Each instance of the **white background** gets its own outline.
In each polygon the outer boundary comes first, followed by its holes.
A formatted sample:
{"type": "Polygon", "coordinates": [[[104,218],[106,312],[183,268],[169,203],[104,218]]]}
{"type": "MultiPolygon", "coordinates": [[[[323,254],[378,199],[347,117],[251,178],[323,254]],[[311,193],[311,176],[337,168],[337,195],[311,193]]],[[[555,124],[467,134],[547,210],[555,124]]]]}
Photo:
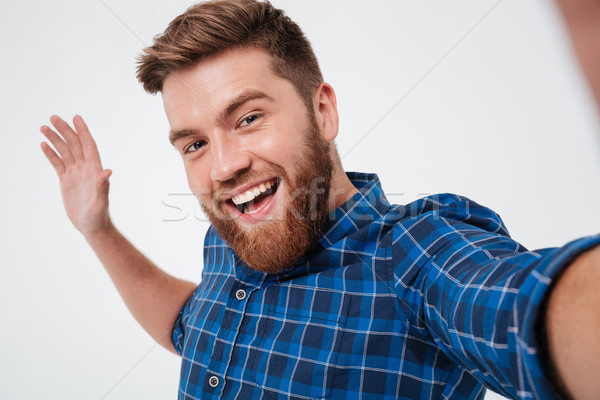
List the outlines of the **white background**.
{"type": "MultiPolygon", "coordinates": [[[[146,95],[135,79],[135,57],[146,44],[191,3],[184,1],[37,1],[0,3],[0,97],[2,132],[0,136],[1,212],[0,237],[0,398],[5,399],[165,399],[177,397],[179,358],[156,346],[132,318],[97,260],[64,215],[56,176],[40,150],[40,128],[54,112],[68,119],[78,112],[85,117],[98,142],[105,167],[115,170],[111,182],[111,210],[115,222],[150,258],[172,274],[198,282],[202,266],[202,239],[207,226],[188,191],[180,160],[167,141],[168,128],[160,97],[146,95]]],[[[342,125],[337,143],[346,169],[378,172],[392,202],[407,202],[425,194],[449,191],[466,195],[499,212],[515,238],[530,248],[558,246],[574,238],[599,231],[599,186],[598,121],[553,4],[548,0],[366,1],[280,1],[273,1],[301,25],[313,44],[327,81],[337,90],[342,125]]]]}

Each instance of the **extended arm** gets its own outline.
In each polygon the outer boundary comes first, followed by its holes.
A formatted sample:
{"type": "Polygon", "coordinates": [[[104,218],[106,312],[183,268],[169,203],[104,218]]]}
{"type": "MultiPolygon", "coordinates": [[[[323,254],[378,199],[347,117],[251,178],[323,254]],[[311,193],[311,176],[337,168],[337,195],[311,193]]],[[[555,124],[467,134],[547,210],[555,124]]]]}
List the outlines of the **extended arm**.
{"type": "MultiPolygon", "coordinates": [[[[432,338],[448,357],[490,388],[509,398],[532,399],[559,399],[553,375],[548,375],[547,360],[539,330],[545,322],[546,299],[551,295],[555,278],[557,283],[555,295],[563,291],[559,286],[569,283],[568,275],[560,276],[562,271],[576,272],[575,260],[583,260],[588,250],[600,244],[600,235],[575,240],[561,247],[529,251],[509,237],[499,217],[490,210],[462,197],[451,195],[441,195],[420,200],[414,208],[423,212],[423,217],[406,219],[395,233],[393,257],[399,263],[395,268],[396,292],[402,301],[398,303],[401,314],[417,330],[424,332],[424,339],[432,338]],[[413,250],[416,239],[424,251],[422,256],[413,250]]],[[[567,299],[585,303],[586,316],[577,316],[569,305],[566,312],[574,315],[563,316],[558,332],[567,336],[570,344],[576,346],[582,345],[579,352],[590,352],[587,356],[594,358],[593,342],[599,343],[597,334],[569,336],[569,329],[591,329],[591,314],[599,306],[590,299],[593,289],[586,295],[582,289],[576,289],[579,293],[577,297],[566,294],[567,299]]],[[[586,367],[587,385],[598,385],[598,371],[590,362],[586,367]]],[[[586,285],[595,286],[600,280],[588,273],[586,285]]],[[[574,356],[572,363],[584,363],[585,358],[574,356]]],[[[567,350],[567,357],[575,354],[567,350]]],[[[563,368],[574,368],[568,364],[563,368]]]]}
{"type": "Polygon", "coordinates": [[[157,267],[131,244],[113,225],[108,212],[108,179],[112,172],[102,168],[96,145],[82,118],[77,115],[74,119],[75,132],[66,122],[54,115],[50,121],[59,133],[46,126],[41,127],[41,131],[54,147],[58,154],[46,143],[41,143],[42,150],[56,171],[59,178],[63,202],[68,216],[73,224],[82,234],[100,259],[128,308],[136,319],[153,338],[167,349],[174,351],[170,335],[176,318],[182,306],[196,287],[193,283],[172,277],[157,267]]]}
{"type": "Polygon", "coordinates": [[[600,246],[589,251],[582,254],[567,268],[559,279],[550,295],[546,316],[548,343],[555,368],[566,390],[575,400],[600,399],[600,246]]]}

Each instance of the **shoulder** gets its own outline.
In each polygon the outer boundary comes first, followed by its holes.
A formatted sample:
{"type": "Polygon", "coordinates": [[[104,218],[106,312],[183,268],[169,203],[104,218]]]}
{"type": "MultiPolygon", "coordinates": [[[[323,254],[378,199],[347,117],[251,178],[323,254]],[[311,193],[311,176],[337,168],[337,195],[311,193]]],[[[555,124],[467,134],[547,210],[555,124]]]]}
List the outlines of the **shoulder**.
{"type": "Polygon", "coordinates": [[[496,212],[466,197],[447,193],[443,193],[422,198],[406,205],[392,206],[391,213],[396,215],[393,226],[382,242],[382,248],[386,250],[392,267],[402,269],[426,265],[436,258],[442,258],[447,261],[450,257],[459,259],[470,256],[472,252],[482,253],[477,256],[483,262],[493,254],[503,254],[510,252],[527,250],[512,239],[501,218],[496,212]]]}
{"type": "Polygon", "coordinates": [[[510,236],[507,229],[498,213],[464,196],[450,193],[442,193],[425,197],[405,205],[398,205],[392,206],[392,211],[396,216],[396,220],[397,224],[409,227],[419,224],[428,225],[432,225],[432,228],[450,224],[453,225],[463,225],[479,229],[491,233],[496,233],[505,236],[510,236]]]}

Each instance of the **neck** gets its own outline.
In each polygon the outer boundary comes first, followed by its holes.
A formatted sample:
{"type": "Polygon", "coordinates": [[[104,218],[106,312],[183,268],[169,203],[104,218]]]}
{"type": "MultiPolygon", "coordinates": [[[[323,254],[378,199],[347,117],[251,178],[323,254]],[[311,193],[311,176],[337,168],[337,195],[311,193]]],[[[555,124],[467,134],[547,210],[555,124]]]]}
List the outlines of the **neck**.
{"type": "Polygon", "coordinates": [[[329,212],[333,211],[351,198],[355,194],[358,192],[357,188],[351,182],[342,168],[334,168],[329,195],[329,212]]]}

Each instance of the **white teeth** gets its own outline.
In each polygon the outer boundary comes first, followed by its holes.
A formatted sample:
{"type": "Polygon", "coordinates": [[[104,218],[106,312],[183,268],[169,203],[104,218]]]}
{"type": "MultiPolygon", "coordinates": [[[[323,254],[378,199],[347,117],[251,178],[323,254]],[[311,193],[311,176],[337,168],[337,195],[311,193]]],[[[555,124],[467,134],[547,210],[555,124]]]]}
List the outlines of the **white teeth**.
{"type": "Polygon", "coordinates": [[[246,202],[245,198],[246,198],[244,194],[239,195],[237,198],[233,200],[236,204],[236,205],[239,204],[246,202]]]}
{"type": "Polygon", "coordinates": [[[236,205],[242,204],[251,201],[262,193],[271,188],[275,184],[270,181],[262,184],[232,198],[233,203],[236,205]]]}

